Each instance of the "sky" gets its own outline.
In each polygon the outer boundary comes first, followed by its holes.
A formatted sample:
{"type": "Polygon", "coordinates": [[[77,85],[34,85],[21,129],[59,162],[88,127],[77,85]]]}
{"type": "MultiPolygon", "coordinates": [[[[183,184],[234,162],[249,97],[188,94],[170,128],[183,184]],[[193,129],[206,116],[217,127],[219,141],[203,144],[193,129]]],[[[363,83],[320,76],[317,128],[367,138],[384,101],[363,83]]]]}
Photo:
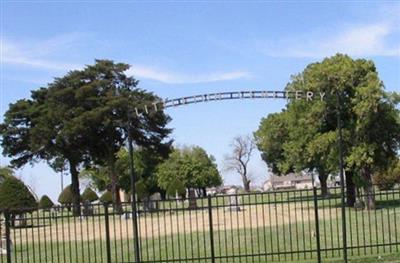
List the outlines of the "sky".
{"type": "MultiPolygon", "coordinates": [[[[127,73],[140,80],[139,87],[155,93],[165,99],[213,92],[251,90],[283,90],[291,75],[301,72],[308,64],[338,53],[345,53],[355,58],[365,58],[373,60],[388,91],[400,91],[400,2],[394,1],[304,1],[300,3],[293,1],[116,1],[12,1],[2,0],[0,17],[1,36],[0,122],[9,104],[30,96],[30,91],[43,86],[73,69],[80,69],[98,59],[109,59],[130,64],[131,68],[127,73]]],[[[211,102],[168,109],[167,113],[173,118],[169,125],[173,130],[172,137],[177,145],[198,145],[214,156],[223,175],[225,184],[241,184],[240,176],[225,170],[224,156],[230,152],[230,145],[234,136],[251,134],[257,129],[262,118],[272,113],[281,111],[285,104],[283,100],[238,100],[234,101],[211,102]]],[[[38,196],[47,194],[55,200],[60,192],[60,175],[51,170],[44,162],[18,169],[16,174],[34,189],[38,196]]],[[[267,167],[260,157],[260,152],[255,152],[249,167],[254,186],[259,185],[268,178],[267,167]]],[[[10,159],[1,156],[0,165],[7,165],[10,159]]],[[[65,184],[70,182],[68,174],[64,178],[65,184]]]]}

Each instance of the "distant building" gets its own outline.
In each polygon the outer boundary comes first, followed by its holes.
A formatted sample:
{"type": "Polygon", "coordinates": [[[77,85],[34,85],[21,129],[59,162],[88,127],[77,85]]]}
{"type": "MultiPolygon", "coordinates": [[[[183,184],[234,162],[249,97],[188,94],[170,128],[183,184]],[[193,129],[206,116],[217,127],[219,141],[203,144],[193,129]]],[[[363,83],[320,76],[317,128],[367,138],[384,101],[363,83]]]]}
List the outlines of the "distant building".
{"type": "Polygon", "coordinates": [[[289,174],[284,176],[271,176],[271,178],[266,181],[263,185],[263,190],[266,191],[276,190],[293,189],[311,189],[313,186],[313,180],[311,175],[299,175],[292,173],[289,174]]]}
{"type": "Polygon", "coordinates": [[[209,195],[222,195],[236,193],[243,189],[241,186],[233,185],[221,185],[223,186],[213,187],[207,188],[206,192],[208,196],[209,195]]]}

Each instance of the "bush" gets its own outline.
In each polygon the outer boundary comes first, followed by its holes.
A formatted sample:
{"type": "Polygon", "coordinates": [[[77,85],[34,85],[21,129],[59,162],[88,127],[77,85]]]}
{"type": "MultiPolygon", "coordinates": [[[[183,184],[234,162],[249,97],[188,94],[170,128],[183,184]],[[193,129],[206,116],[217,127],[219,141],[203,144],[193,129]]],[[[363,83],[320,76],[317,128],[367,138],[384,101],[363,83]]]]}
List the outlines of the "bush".
{"type": "Polygon", "coordinates": [[[40,200],[38,206],[41,209],[49,209],[53,207],[54,205],[54,204],[50,198],[46,195],[43,195],[40,200]]]}
{"type": "Polygon", "coordinates": [[[21,213],[34,211],[37,207],[37,203],[35,197],[24,183],[20,180],[15,177],[11,176],[3,177],[2,182],[0,185],[0,209],[8,209],[12,212],[14,212],[17,214],[21,213]]]}
{"type": "Polygon", "coordinates": [[[109,191],[105,191],[107,192],[103,193],[99,200],[101,201],[99,202],[106,203],[112,203],[113,199],[112,201],[112,193],[109,191]]]}
{"type": "Polygon", "coordinates": [[[385,171],[381,171],[375,174],[373,178],[373,180],[374,184],[378,184],[377,185],[380,190],[391,190],[396,184],[400,184],[400,161],[399,161],[391,166],[385,171]]]}
{"type": "Polygon", "coordinates": [[[85,202],[86,201],[90,202],[90,203],[95,201],[99,199],[98,195],[90,188],[86,188],[84,192],[82,193],[81,198],[81,202],[85,202]]]}
{"type": "Polygon", "coordinates": [[[72,186],[68,185],[61,193],[58,198],[58,202],[63,205],[69,205],[73,203],[73,202],[72,186]]]}
{"type": "Polygon", "coordinates": [[[184,184],[179,180],[175,180],[174,182],[169,185],[166,191],[167,195],[171,197],[176,197],[176,194],[178,194],[178,196],[185,197],[186,193],[186,188],[184,184]]]}

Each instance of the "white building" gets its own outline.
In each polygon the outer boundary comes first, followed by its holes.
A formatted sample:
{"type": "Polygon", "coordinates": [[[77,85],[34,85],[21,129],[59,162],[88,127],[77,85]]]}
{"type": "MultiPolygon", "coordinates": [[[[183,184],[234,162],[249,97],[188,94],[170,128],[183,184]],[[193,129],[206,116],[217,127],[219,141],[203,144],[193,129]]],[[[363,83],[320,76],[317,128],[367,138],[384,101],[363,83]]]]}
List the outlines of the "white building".
{"type": "Polygon", "coordinates": [[[271,178],[266,181],[263,185],[263,190],[266,191],[276,190],[293,189],[311,189],[313,186],[313,180],[311,175],[297,175],[293,173],[283,176],[271,176],[271,178]]]}

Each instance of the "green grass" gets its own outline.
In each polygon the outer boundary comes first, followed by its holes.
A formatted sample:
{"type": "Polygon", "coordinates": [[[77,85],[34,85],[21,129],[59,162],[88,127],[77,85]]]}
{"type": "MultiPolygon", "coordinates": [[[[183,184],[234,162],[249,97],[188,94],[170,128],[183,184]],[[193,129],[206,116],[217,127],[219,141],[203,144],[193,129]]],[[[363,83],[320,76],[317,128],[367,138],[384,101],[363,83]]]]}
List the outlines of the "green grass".
{"type": "MultiPolygon", "coordinates": [[[[215,256],[234,255],[238,258],[222,258],[216,262],[268,262],[272,261],[293,262],[315,262],[317,253],[311,252],[290,254],[289,251],[316,250],[316,238],[309,234],[304,236],[300,235],[298,239],[295,232],[301,229],[302,233],[310,233],[314,230],[315,224],[295,224],[264,228],[257,228],[222,231],[214,230],[215,256]],[[266,253],[282,253],[281,255],[243,256],[251,254],[264,254],[266,253]]],[[[14,254],[14,262],[98,262],[106,258],[106,244],[104,240],[98,240],[85,242],[42,242],[18,244],[14,254]]],[[[142,239],[142,260],[150,261],[178,258],[202,258],[210,256],[210,251],[206,248],[210,248],[210,232],[196,232],[189,234],[170,235],[152,239],[142,239]]],[[[353,262],[385,262],[392,262],[399,257],[400,246],[386,246],[365,249],[349,249],[348,253],[353,262]],[[378,261],[378,255],[386,256],[378,261]]],[[[129,239],[111,241],[112,262],[133,262],[133,242],[129,239]]],[[[340,226],[338,220],[321,223],[322,236],[321,241],[322,248],[340,248],[341,236],[326,235],[331,231],[323,232],[329,228],[322,227],[325,223],[326,227],[331,224],[340,226]]],[[[323,262],[341,262],[341,249],[322,252],[323,262]]],[[[372,244],[377,242],[381,243],[383,235],[370,236],[365,232],[368,241],[372,240],[372,244]]],[[[388,230],[381,223],[377,233],[383,233],[388,230]]],[[[357,234],[354,224],[351,229],[353,235],[357,234]]],[[[358,245],[354,240],[348,245],[358,245]]],[[[194,261],[195,262],[211,262],[210,260],[194,261]]],[[[386,238],[386,242],[393,241],[386,238]]]]}
{"type": "MultiPolygon", "coordinates": [[[[265,221],[286,209],[289,214],[289,222],[259,227],[255,224],[245,224],[250,227],[236,229],[225,225],[213,225],[213,231],[215,254],[218,262],[268,262],[272,261],[291,262],[315,262],[317,245],[313,195],[309,191],[243,195],[240,199],[241,205],[251,215],[263,208],[254,204],[262,203],[273,204],[272,209],[265,212],[265,221]],[[302,217],[302,213],[310,213],[310,220],[299,222],[294,219],[302,217]],[[245,256],[254,254],[259,256],[245,256]]],[[[398,192],[376,196],[378,209],[371,211],[357,211],[351,208],[347,208],[346,220],[348,251],[350,262],[399,262],[400,254],[400,197],[398,192]]],[[[27,240],[14,244],[13,262],[62,262],[68,263],[105,262],[106,256],[105,234],[90,241],[62,241],[61,234],[58,241],[55,236],[46,236],[44,232],[41,240],[27,240]]],[[[141,238],[141,246],[142,259],[150,262],[159,260],[163,261],[180,258],[187,259],[180,262],[212,262],[208,260],[188,260],[192,258],[210,258],[210,231],[191,232],[178,220],[189,213],[186,209],[172,213],[168,212],[159,215],[167,217],[173,215],[179,218],[169,227],[180,228],[177,234],[169,235],[160,235],[156,238],[141,238]]],[[[341,262],[342,228],[340,197],[333,192],[331,198],[318,200],[319,225],[323,262],[341,262]]],[[[112,262],[133,262],[133,238],[118,239],[118,236],[110,242],[112,262]]],[[[80,223],[65,210],[62,215],[67,217],[63,219],[44,219],[50,213],[36,212],[31,215],[30,223],[35,227],[65,223],[69,221],[80,223]]],[[[213,222],[220,217],[244,217],[245,212],[228,212],[223,208],[213,210],[213,222]]],[[[104,217],[97,217],[89,220],[95,228],[105,229],[104,217]]],[[[212,198],[213,206],[229,205],[229,197],[212,198]]],[[[167,201],[162,208],[168,210],[169,207],[182,208],[186,205],[175,201],[167,201]]],[[[13,233],[28,233],[33,229],[12,229],[13,233]]],[[[198,206],[207,206],[207,199],[198,199],[198,206]]],[[[110,225],[121,219],[111,214],[110,225]]],[[[141,218],[152,218],[153,214],[141,215],[141,218]]],[[[207,210],[203,210],[205,214],[204,220],[208,221],[207,210]]],[[[0,263],[5,262],[5,258],[0,256],[0,263]]],[[[125,224],[132,224],[128,219],[125,224]]]]}

